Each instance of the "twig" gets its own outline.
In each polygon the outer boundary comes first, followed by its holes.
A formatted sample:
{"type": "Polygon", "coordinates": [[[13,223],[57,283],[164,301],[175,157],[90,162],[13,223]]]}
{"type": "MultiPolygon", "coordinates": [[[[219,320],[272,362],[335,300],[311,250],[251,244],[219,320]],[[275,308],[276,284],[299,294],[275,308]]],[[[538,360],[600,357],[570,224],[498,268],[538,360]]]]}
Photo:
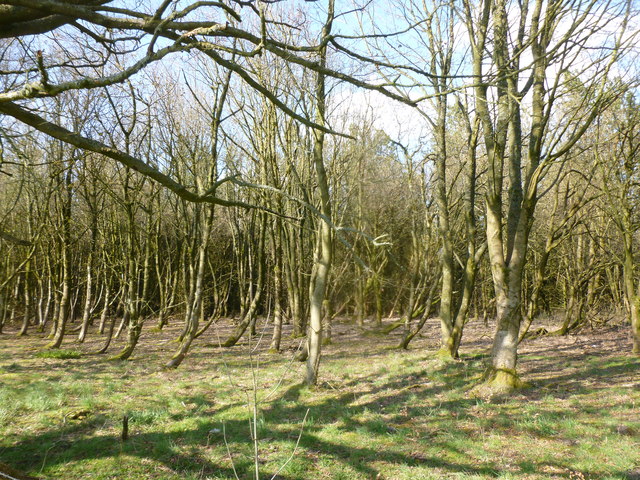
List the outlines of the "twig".
{"type": "Polygon", "coordinates": [[[234,463],[229,446],[227,441],[226,434],[226,430],[225,423],[222,424],[223,436],[224,442],[227,450],[228,456],[230,460],[233,472],[236,479],[236,480],[240,480],[236,471],[234,463]]]}
{"type": "Polygon", "coordinates": [[[298,437],[293,451],[286,461],[281,466],[271,478],[270,480],[274,480],[276,477],[286,466],[294,457],[297,451],[303,432],[305,423],[310,409],[307,409],[304,417],[302,423],[298,437]]]}

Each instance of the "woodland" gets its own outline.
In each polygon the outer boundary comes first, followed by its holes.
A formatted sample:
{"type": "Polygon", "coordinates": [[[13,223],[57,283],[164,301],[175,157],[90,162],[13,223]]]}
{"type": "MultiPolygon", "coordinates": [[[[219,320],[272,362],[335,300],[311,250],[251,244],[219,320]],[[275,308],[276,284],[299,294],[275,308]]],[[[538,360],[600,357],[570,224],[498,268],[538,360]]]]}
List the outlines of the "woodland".
{"type": "Polygon", "coordinates": [[[637,260],[640,237],[640,6],[634,0],[153,0],[0,0],[0,478],[332,479],[503,478],[639,479],[640,475],[640,273],[637,260]]]}

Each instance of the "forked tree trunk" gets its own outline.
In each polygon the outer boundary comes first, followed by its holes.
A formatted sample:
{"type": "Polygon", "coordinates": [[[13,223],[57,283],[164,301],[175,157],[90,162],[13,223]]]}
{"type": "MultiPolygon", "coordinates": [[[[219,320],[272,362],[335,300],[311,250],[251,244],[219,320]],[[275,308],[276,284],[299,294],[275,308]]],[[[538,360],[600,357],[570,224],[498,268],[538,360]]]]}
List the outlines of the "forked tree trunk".
{"type": "MultiPolygon", "coordinates": [[[[467,247],[465,267],[463,272],[461,288],[462,293],[454,310],[450,304],[446,309],[446,315],[441,317],[441,326],[442,336],[441,353],[450,358],[458,358],[464,327],[467,321],[472,298],[475,286],[477,266],[486,248],[486,243],[480,248],[476,249],[476,235],[477,231],[475,214],[476,180],[476,152],[479,128],[477,121],[472,127],[471,121],[467,119],[467,136],[469,143],[466,169],[467,191],[464,199],[465,231],[467,247]]],[[[446,255],[443,259],[443,276],[446,270],[449,274],[453,271],[453,258],[446,255]]],[[[446,293],[449,303],[453,300],[452,290],[449,289],[452,285],[443,281],[443,289],[442,294],[446,293]]],[[[446,189],[442,188],[438,195],[445,197],[439,202],[446,206],[447,202],[446,189]]],[[[446,165],[443,160],[440,166],[443,183],[445,178],[446,165]]],[[[451,238],[451,231],[447,230],[447,237],[451,238]]],[[[444,146],[442,152],[447,152],[444,146]]],[[[446,224],[448,229],[448,219],[446,224]]],[[[440,133],[444,136],[444,132],[440,133]]]]}

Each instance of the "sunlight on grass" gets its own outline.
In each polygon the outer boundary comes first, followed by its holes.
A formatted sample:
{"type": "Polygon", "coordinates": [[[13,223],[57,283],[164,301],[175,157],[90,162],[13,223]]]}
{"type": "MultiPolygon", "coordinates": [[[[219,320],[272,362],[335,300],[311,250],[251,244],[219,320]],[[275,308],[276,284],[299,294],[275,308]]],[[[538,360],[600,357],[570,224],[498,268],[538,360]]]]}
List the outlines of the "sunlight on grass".
{"type": "MultiPolygon", "coordinates": [[[[288,480],[325,479],[534,479],[569,478],[570,472],[583,472],[588,479],[623,479],[634,468],[638,453],[634,419],[640,395],[626,386],[625,376],[638,366],[628,359],[600,357],[581,364],[597,378],[614,368],[620,382],[595,389],[587,383],[568,386],[555,381],[495,402],[469,396],[469,388],[485,368],[475,355],[468,362],[441,362],[418,351],[401,352],[386,350],[372,361],[355,364],[353,358],[328,357],[324,366],[326,382],[314,389],[301,386],[293,375],[260,404],[257,421],[260,467],[266,479],[287,463],[280,476],[288,480]],[[300,438],[295,456],[287,462],[300,438]]],[[[227,354],[209,359],[206,368],[151,371],[140,363],[119,364],[97,359],[79,365],[49,357],[50,366],[42,367],[34,358],[0,362],[0,459],[44,478],[91,479],[137,478],[170,479],[234,479],[233,465],[241,478],[252,478],[253,455],[250,401],[251,372],[247,358],[236,357],[231,368],[227,354]],[[120,438],[122,417],[128,413],[130,439],[124,444],[120,438]]],[[[264,399],[290,363],[285,355],[273,357],[257,371],[260,399],[264,399]]]]}
{"type": "Polygon", "coordinates": [[[44,350],[37,353],[36,356],[40,358],[57,359],[77,359],[82,357],[82,353],[76,350],[65,350],[59,349],[57,350],[44,350]]]}

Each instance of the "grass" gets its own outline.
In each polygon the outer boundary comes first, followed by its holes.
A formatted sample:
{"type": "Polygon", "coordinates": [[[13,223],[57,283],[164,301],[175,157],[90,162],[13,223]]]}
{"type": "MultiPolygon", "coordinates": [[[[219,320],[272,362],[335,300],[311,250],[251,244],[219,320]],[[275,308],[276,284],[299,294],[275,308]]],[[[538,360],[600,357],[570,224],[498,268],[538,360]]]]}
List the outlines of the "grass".
{"type": "Polygon", "coordinates": [[[59,349],[57,350],[44,350],[37,353],[36,356],[40,358],[61,359],[77,359],[82,357],[82,353],[76,350],[69,350],[59,349]]]}
{"type": "MultiPolygon", "coordinates": [[[[396,339],[356,337],[355,328],[339,325],[344,332],[326,352],[318,388],[301,386],[303,366],[292,361],[289,354],[273,355],[259,349],[255,371],[260,402],[257,426],[261,478],[269,478],[286,463],[278,479],[556,479],[638,479],[640,464],[638,410],[640,405],[639,360],[622,354],[616,339],[599,351],[580,350],[591,340],[551,339],[564,353],[554,354],[542,338],[523,349],[522,372],[534,387],[491,402],[471,395],[470,389],[484,373],[484,348],[476,342],[483,332],[471,332],[464,362],[443,362],[426,352],[430,339],[422,339],[408,352],[388,348],[396,339]]],[[[86,355],[96,346],[83,345],[78,357],[34,356],[34,341],[7,335],[0,337],[0,461],[42,478],[91,479],[234,479],[253,478],[253,457],[250,427],[252,373],[247,344],[231,350],[198,346],[183,366],[173,372],[161,369],[173,346],[168,332],[149,332],[132,362],[109,362],[101,356],[86,355]],[[129,415],[130,440],[120,441],[122,416],[129,415]]]]}

